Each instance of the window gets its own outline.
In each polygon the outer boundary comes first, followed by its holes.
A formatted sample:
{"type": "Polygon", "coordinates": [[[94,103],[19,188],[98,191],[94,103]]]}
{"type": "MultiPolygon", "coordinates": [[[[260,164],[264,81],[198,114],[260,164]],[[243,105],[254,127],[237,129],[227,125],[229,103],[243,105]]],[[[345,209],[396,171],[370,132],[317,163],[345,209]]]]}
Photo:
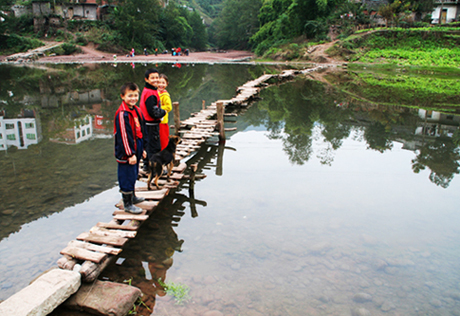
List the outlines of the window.
{"type": "Polygon", "coordinates": [[[3,139],[3,136],[0,132],[0,139],[3,139]]]}
{"type": "Polygon", "coordinates": [[[6,129],[14,129],[14,124],[10,124],[9,123],[5,124],[6,129]]]}
{"type": "Polygon", "coordinates": [[[90,128],[87,128],[87,134],[90,135],[90,128]]]}
{"type": "Polygon", "coordinates": [[[16,140],[15,134],[9,134],[8,136],[7,134],[7,139],[10,140],[16,140]]]}
{"type": "Polygon", "coordinates": [[[34,123],[32,122],[30,123],[25,123],[25,128],[34,128],[34,123]]]}
{"type": "Polygon", "coordinates": [[[86,117],[85,122],[85,124],[89,124],[89,119],[90,118],[86,117]]]}
{"type": "Polygon", "coordinates": [[[80,138],[80,132],[77,132],[77,139],[80,138]]]}
{"type": "Polygon", "coordinates": [[[83,138],[86,134],[85,135],[85,130],[82,130],[82,136],[83,138]]]}
{"type": "Polygon", "coordinates": [[[26,138],[30,140],[34,140],[36,139],[36,135],[35,134],[27,133],[26,136],[26,138]]]}

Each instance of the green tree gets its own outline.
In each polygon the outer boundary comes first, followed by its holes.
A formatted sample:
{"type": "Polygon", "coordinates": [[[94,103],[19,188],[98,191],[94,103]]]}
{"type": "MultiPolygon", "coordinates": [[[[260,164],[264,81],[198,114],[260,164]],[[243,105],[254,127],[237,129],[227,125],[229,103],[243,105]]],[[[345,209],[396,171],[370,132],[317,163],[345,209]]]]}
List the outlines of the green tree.
{"type": "Polygon", "coordinates": [[[121,36],[122,46],[128,47],[131,46],[141,50],[144,47],[152,47],[157,46],[157,32],[159,25],[159,13],[161,8],[158,0],[120,0],[117,7],[112,12],[111,17],[114,24],[114,28],[118,31],[121,36]]]}
{"type": "Polygon", "coordinates": [[[266,0],[261,7],[259,16],[260,28],[255,35],[251,37],[250,41],[256,48],[256,53],[260,55],[274,45],[285,43],[296,37],[302,36],[313,37],[324,37],[328,29],[326,20],[337,7],[347,0],[266,0]]]}
{"type": "Polygon", "coordinates": [[[249,48],[249,38],[256,33],[258,29],[258,16],[261,5],[261,0],[226,0],[223,5],[224,5],[223,9],[213,24],[214,35],[213,36],[218,46],[225,49],[230,48],[245,49],[249,48]]]}
{"type": "Polygon", "coordinates": [[[0,0],[0,34],[4,34],[6,32],[7,28],[7,24],[6,22],[8,21],[9,17],[6,13],[8,11],[9,11],[11,6],[13,2],[12,0],[0,0]]]}
{"type": "Polygon", "coordinates": [[[160,34],[164,44],[167,49],[170,49],[174,47],[186,47],[190,46],[193,33],[193,29],[189,24],[187,20],[187,9],[178,6],[171,1],[163,11],[162,10],[161,21],[160,34]]]}
{"type": "Polygon", "coordinates": [[[188,22],[193,31],[193,34],[190,42],[190,46],[198,50],[205,50],[207,45],[208,38],[206,28],[200,16],[197,11],[193,11],[189,16],[188,22]]]}

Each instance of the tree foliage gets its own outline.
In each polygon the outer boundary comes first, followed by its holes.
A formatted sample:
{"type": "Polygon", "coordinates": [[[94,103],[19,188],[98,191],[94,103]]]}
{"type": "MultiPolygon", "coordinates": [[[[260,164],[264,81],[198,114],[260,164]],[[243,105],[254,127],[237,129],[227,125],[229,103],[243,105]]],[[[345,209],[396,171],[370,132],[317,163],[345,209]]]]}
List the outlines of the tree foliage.
{"type": "Polygon", "coordinates": [[[259,55],[274,45],[286,42],[296,37],[302,36],[309,37],[323,37],[327,34],[328,28],[326,21],[325,21],[339,4],[344,3],[346,0],[265,0],[261,8],[259,16],[260,28],[258,32],[250,39],[251,43],[256,47],[255,51],[259,55]]]}
{"type": "Polygon", "coordinates": [[[119,4],[113,11],[111,15],[110,26],[119,34],[119,38],[125,48],[133,47],[137,50],[142,50],[144,47],[153,50],[157,48],[161,50],[176,47],[187,47],[194,48],[198,50],[205,50],[207,43],[207,35],[205,25],[203,24],[200,16],[196,11],[190,12],[188,8],[179,5],[172,1],[163,9],[158,0],[122,0],[119,4]]]}
{"type": "Polygon", "coordinates": [[[160,3],[156,0],[121,0],[115,8],[111,16],[112,17],[114,26],[120,35],[120,39],[122,40],[125,47],[131,46],[139,49],[143,46],[150,46],[156,44],[157,27],[159,22],[160,3]]]}
{"type": "Polygon", "coordinates": [[[248,42],[250,37],[258,31],[258,16],[261,5],[260,0],[226,0],[223,5],[223,9],[216,20],[214,21],[212,31],[213,29],[215,43],[221,48],[230,48],[245,49],[249,48],[248,42]]]}

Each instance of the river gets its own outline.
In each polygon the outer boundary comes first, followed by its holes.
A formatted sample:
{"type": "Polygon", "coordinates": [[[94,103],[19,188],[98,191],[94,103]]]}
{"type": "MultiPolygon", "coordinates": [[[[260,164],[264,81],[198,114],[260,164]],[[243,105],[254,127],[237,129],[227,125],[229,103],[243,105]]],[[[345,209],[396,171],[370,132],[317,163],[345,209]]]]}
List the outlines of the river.
{"type": "MultiPolygon", "coordinates": [[[[198,161],[206,178],[196,182],[191,193],[187,181],[161,203],[149,220],[143,224],[136,238],[127,244],[116,262],[104,271],[99,279],[130,283],[143,291],[146,307],[140,310],[141,315],[360,315],[459,315],[460,300],[458,191],[459,143],[458,127],[460,120],[455,108],[460,102],[449,90],[459,84],[459,80],[445,75],[383,73],[355,69],[322,76],[322,82],[303,78],[262,90],[260,100],[241,110],[236,122],[225,124],[239,129],[229,135],[224,150],[212,139],[188,163],[198,161]],[[157,279],[189,288],[189,300],[179,301],[164,292],[157,279]],[[223,150],[223,161],[218,161],[218,150],[223,150]],[[408,88],[402,84],[420,78],[408,88]]],[[[119,103],[117,87],[130,79],[141,85],[144,69],[155,66],[170,77],[170,92],[173,100],[181,103],[181,120],[200,109],[203,102],[232,98],[236,87],[263,74],[281,71],[277,66],[249,65],[136,65],[50,65],[45,69],[0,67],[2,86],[0,95],[5,111],[1,127],[21,122],[23,141],[8,139],[19,143],[0,152],[0,299],[5,299],[25,286],[40,273],[56,265],[60,250],[70,241],[99,222],[109,221],[119,198],[111,135],[112,116],[119,103]]],[[[58,310],[55,315],[66,315],[67,311],[58,310]]]]}

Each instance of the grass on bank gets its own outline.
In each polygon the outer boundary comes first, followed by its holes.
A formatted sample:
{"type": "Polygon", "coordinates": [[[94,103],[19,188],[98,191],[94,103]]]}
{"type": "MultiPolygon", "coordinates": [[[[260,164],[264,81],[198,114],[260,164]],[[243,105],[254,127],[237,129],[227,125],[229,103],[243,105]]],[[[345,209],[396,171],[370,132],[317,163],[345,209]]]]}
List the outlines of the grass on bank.
{"type": "Polygon", "coordinates": [[[373,63],[387,63],[404,66],[445,67],[452,67],[456,68],[460,67],[460,28],[438,27],[422,28],[390,28],[369,30],[358,32],[347,38],[339,42],[327,51],[330,56],[341,58],[350,62],[373,63]]]}

